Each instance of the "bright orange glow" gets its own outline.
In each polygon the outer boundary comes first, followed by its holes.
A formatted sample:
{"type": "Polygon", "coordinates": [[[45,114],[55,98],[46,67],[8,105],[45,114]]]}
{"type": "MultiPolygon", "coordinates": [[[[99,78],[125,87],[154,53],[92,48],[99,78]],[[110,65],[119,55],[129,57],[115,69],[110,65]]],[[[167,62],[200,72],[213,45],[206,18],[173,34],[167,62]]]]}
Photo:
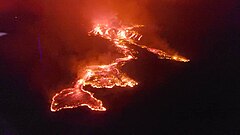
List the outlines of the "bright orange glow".
{"type": "Polygon", "coordinates": [[[139,33],[134,30],[137,28],[143,27],[143,25],[126,26],[120,23],[112,22],[107,23],[95,24],[92,31],[88,32],[89,36],[99,36],[112,42],[112,44],[123,57],[118,58],[108,65],[97,65],[87,66],[84,71],[83,77],[78,80],[75,84],[74,88],[65,89],[56,94],[52,99],[51,108],[53,112],[68,108],[75,108],[81,106],[86,106],[92,110],[99,111],[106,111],[106,107],[103,107],[102,101],[95,98],[93,94],[83,88],[84,86],[89,85],[94,88],[113,88],[114,86],[125,87],[133,87],[139,83],[129,77],[118,68],[122,67],[126,62],[138,58],[134,54],[138,53],[128,46],[134,45],[143,48],[152,53],[156,54],[161,59],[166,59],[178,61],[183,62],[187,62],[190,60],[181,56],[175,55],[170,55],[165,52],[164,51],[152,48],[148,48],[147,46],[141,45],[137,43],[142,37],[139,33]]]}

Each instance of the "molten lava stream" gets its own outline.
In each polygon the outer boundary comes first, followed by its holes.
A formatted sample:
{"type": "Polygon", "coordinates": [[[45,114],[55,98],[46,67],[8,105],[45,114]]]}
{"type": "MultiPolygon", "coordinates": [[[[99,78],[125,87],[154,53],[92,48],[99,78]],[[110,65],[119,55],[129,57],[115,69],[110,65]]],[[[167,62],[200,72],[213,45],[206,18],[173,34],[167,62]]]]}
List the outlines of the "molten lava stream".
{"type": "Polygon", "coordinates": [[[138,58],[133,54],[136,54],[136,51],[128,47],[128,45],[134,45],[143,48],[152,53],[156,55],[161,59],[166,59],[178,61],[183,62],[187,62],[190,60],[181,56],[175,55],[171,55],[161,50],[150,48],[144,45],[141,45],[137,43],[142,37],[139,33],[134,30],[136,28],[143,27],[143,25],[126,26],[119,23],[115,23],[109,22],[107,23],[94,25],[93,30],[89,32],[89,36],[99,36],[112,42],[112,44],[123,57],[117,59],[108,65],[97,65],[87,66],[84,71],[83,77],[78,80],[75,84],[74,88],[65,89],[56,94],[52,99],[51,108],[53,112],[68,108],[75,108],[81,106],[86,106],[92,110],[99,111],[106,111],[106,109],[103,105],[102,101],[95,98],[91,92],[84,90],[84,86],[89,85],[94,88],[113,88],[114,86],[125,87],[133,87],[139,83],[129,77],[124,73],[120,69],[120,67],[124,66],[126,62],[133,60],[138,58]]]}

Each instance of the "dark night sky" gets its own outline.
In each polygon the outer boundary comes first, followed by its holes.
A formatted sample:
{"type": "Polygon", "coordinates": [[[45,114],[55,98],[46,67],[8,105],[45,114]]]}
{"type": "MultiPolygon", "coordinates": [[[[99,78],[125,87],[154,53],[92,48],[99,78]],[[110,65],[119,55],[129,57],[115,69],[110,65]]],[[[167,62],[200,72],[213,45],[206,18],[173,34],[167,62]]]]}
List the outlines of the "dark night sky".
{"type": "MultiPolygon", "coordinates": [[[[153,27],[145,28],[153,31],[168,43],[170,47],[192,60],[188,63],[181,63],[158,59],[153,55],[143,50],[139,50],[139,59],[126,65],[123,69],[130,76],[137,80],[140,84],[135,88],[91,89],[104,103],[109,110],[105,112],[94,112],[84,107],[52,113],[49,109],[52,96],[62,88],[71,87],[72,83],[76,77],[76,60],[84,64],[87,57],[91,56],[95,57],[108,52],[111,48],[102,47],[109,42],[98,38],[86,36],[89,25],[89,19],[86,10],[90,12],[86,2],[62,0],[56,3],[51,0],[46,0],[42,2],[26,0],[26,2],[11,0],[0,5],[0,32],[5,32],[9,34],[0,38],[0,135],[85,135],[111,134],[134,135],[144,134],[203,135],[236,135],[240,134],[240,99],[239,68],[240,49],[239,45],[240,3],[233,0],[197,0],[193,2],[186,0],[180,2],[173,0],[150,1],[145,4],[131,0],[129,6],[109,4],[116,11],[129,8],[130,13],[121,12],[119,16],[138,21],[148,24],[155,23],[153,27]],[[148,13],[143,15],[143,19],[135,19],[139,12],[132,13],[135,2],[148,13]],[[41,57],[39,53],[39,48],[43,52],[41,57]],[[37,46],[40,38],[41,47],[37,46]]],[[[104,5],[100,2],[91,0],[93,5],[104,5]]],[[[128,3],[123,0],[119,0],[115,3],[128,3]]]]}

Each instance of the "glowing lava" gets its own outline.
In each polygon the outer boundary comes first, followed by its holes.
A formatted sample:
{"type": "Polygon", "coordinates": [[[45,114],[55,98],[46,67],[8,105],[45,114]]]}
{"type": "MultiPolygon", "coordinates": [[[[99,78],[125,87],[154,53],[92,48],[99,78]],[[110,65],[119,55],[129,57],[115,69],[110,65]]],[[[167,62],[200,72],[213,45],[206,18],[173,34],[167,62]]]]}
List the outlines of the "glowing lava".
{"type": "Polygon", "coordinates": [[[138,58],[134,54],[138,53],[128,46],[134,45],[143,48],[152,53],[156,54],[161,59],[166,59],[178,61],[183,62],[187,62],[190,60],[181,56],[168,54],[164,51],[148,47],[137,43],[142,37],[135,29],[144,26],[140,25],[127,26],[117,22],[110,21],[110,22],[98,24],[94,25],[93,30],[89,31],[89,36],[99,36],[112,42],[112,44],[123,57],[118,58],[108,65],[99,65],[87,66],[84,71],[82,78],[78,79],[73,88],[65,89],[58,93],[52,98],[51,109],[53,112],[68,108],[74,108],[82,106],[86,106],[92,110],[99,111],[106,111],[106,109],[103,105],[101,100],[96,99],[90,91],[84,90],[84,86],[89,85],[94,88],[113,88],[114,86],[125,87],[130,86],[128,87],[133,87],[139,83],[129,77],[119,69],[128,61],[138,58]]]}

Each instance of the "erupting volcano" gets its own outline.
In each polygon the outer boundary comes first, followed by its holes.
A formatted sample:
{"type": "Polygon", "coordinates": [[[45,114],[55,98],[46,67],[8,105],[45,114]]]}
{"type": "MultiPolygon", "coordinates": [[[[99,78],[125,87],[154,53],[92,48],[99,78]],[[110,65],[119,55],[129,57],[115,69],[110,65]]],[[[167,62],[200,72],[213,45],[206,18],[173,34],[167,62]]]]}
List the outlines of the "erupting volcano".
{"type": "Polygon", "coordinates": [[[190,60],[178,55],[171,55],[161,50],[147,47],[148,46],[138,44],[138,42],[143,36],[136,31],[139,27],[143,27],[143,25],[131,25],[129,26],[121,23],[121,22],[115,20],[111,20],[106,22],[100,23],[94,25],[92,30],[88,33],[90,37],[91,36],[98,36],[110,41],[119,53],[123,55],[122,57],[116,59],[111,63],[107,65],[96,65],[86,66],[83,72],[82,77],[77,80],[73,88],[68,88],[63,90],[58,93],[52,98],[51,109],[53,112],[68,108],[74,108],[82,106],[86,106],[92,110],[99,111],[106,111],[106,109],[103,105],[102,101],[95,98],[92,93],[84,89],[84,85],[85,86],[89,85],[94,88],[113,88],[114,86],[125,87],[133,87],[139,83],[129,77],[119,69],[126,64],[125,63],[138,58],[134,55],[136,55],[137,51],[131,48],[132,45],[143,48],[152,53],[156,55],[161,59],[166,59],[178,61],[183,62],[187,62],[190,60]]]}

